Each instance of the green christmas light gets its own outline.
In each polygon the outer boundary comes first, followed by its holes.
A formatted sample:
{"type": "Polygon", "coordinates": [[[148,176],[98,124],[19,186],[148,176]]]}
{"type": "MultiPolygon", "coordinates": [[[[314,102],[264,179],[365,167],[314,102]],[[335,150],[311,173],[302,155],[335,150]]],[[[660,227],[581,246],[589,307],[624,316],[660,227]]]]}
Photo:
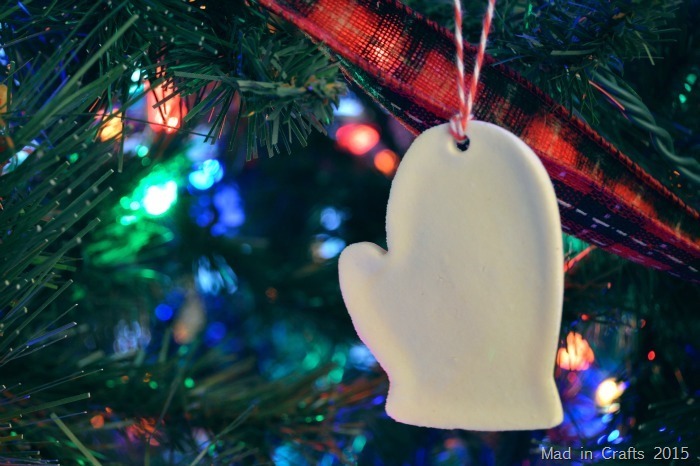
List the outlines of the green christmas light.
{"type": "Polygon", "coordinates": [[[319,365],[320,361],[320,356],[317,352],[313,351],[307,354],[302,363],[302,367],[307,370],[310,370],[315,368],[319,365]]]}
{"type": "Polygon", "coordinates": [[[342,379],[344,374],[344,369],[341,367],[339,367],[334,369],[330,372],[328,377],[330,382],[335,384],[340,383],[342,379]]]}
{"type": "Polygon", "coordinates": [[[166,213],[177,201],[177,184],[171,180],[163,185],[149,186],[146,190],[142,204],[145,210],[149,215],[156,216],[160,216],[166,213]]]}
{"type": "Polygon", "coordinates": [[[358,435],[354,440],[352,445],[352,449],[356,452],[361,452],[365,446],[367,441],[366,437],[362,435],[358,435]]]}
{"type": "Polygon", "coordinates": [[[133,215],[125,215],[127,216],[122,216],[119,221],[120,224],[126,226],[132,224],[137,221],[137,217],[133,215]]]}

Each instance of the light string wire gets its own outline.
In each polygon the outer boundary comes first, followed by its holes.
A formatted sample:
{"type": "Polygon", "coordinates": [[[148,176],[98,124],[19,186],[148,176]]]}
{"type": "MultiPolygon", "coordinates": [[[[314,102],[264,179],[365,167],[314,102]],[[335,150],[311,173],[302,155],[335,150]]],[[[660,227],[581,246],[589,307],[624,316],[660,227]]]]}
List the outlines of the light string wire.
{"type": "Polygon", "coordinates": [[[465,150],[468,144],[467,129],[468,121],[471,117],[473,105],[477,90],[480,73],[484,60],[486,45],[494,13],[496,0],[488,0],[488,6],[484,18],[480,41],[477,53],[473,72],[468,93],[466,91],[466,83],[464,67],[464,48],[462,30],[462,15],[461,0],[454,1],[455,24],[456,63],[458,74],[457,83],[459,99],[459,112],[450,119],[450,131],[461,150],[465,150]]]}

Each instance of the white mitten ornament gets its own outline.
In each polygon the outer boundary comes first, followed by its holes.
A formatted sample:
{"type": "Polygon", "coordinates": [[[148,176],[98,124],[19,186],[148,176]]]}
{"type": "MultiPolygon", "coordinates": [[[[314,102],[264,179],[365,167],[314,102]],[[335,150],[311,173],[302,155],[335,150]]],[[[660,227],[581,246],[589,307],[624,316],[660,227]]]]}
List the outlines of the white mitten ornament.
{"type": "Polygon", "coordinates": [[[429,427],[490,431],[550,428],[562,422],[563,412],[553,377],[563,298],[563,256],[558,207],[552,184],[539,159],[525,143],[504,129],[485,122],[471,121],[468,128],[469,148],[465,153],[458,150],[446,124],[430,129],[417,138],[402,161],[391,188],[387,217],[388,252],[371,243],[354,244],[345,249],[339,258],[340,289],[358,334],[390,377],[390,386],[386,404],[387,415],[400,422],[429,427]]]}

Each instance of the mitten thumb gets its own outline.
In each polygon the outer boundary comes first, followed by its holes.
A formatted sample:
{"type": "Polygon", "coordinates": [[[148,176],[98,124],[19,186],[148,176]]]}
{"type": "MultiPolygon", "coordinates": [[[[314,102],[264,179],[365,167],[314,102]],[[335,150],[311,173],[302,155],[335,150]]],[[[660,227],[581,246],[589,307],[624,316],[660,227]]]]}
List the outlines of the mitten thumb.
{"type": "Polygon", "coordinates": [[[386,337],[387,333],[385,327],[388,323],[387,318],[378,313],[385,311],[390,303],[381,303],[381,286],[379,282],[380,272],[386,265],[386,251],[372,243],[364,242],[351,245],[342,252],[339,259],[339,278],[342,295],[354,326],[360,338],[373,352],[380,364],[385,365],[382,356],[375,351],[378,346],[385,346],[377,343],[386,337]]]}

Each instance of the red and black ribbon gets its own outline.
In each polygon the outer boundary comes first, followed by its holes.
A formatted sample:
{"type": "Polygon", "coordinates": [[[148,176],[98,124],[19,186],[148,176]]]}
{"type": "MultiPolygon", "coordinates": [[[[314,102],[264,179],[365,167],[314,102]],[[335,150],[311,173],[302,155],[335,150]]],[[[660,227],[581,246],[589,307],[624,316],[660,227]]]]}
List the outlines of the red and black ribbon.
{"type": "MultiPolygon", "coordinates": [[[[558,199],[564,231],[622,257],[700,284],[700,215],[589,127],[521,76],[487,56],[481,76],[478,95],[473,111],[475,119],[494,123],[516,134],[537,153],[552,179],[558,199]]],[[[457,112],[459,104],[456,89],[455,45],[452,34],[394,0],[259,0],[266,8],[289,21],[336,53],[347,75],[412,131],[416,134],[446,121],[457,112]]],[[[475,49],[467,46],[465,50],[465,68],[472,69],[475,49]]]]}

